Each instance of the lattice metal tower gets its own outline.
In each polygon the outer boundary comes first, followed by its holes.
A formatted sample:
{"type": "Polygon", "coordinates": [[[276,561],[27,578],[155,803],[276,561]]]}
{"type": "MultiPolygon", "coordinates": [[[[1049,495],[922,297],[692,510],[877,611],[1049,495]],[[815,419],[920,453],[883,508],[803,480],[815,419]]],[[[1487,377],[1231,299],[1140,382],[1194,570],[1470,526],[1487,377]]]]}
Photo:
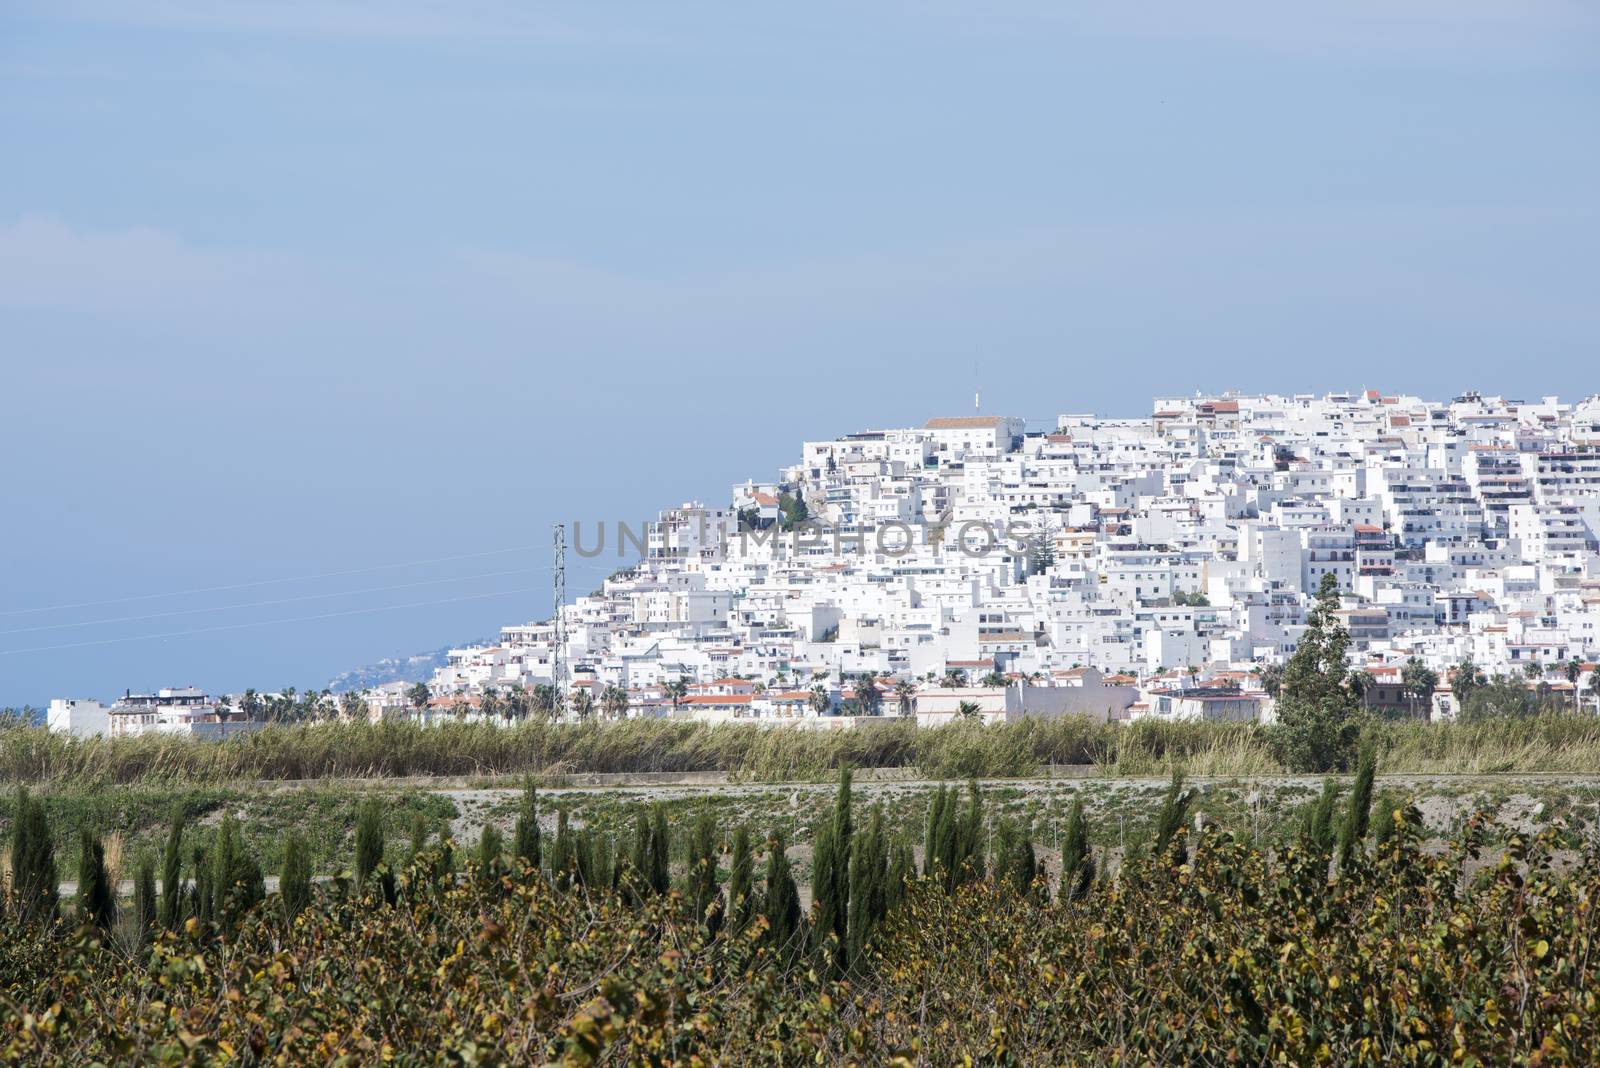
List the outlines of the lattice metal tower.
{"type": "Polygon", "coordinates": [[[566,628],[563,608],[566,600],[565,575],[565,549],[564,524],[557,523],[553,530],[553,591],[552,684],[554,691],[552,702],[552,713],[555,718],[561,717],[565,710],[566,693],[565,678],[566,673],[565,656],[566,628]]]}

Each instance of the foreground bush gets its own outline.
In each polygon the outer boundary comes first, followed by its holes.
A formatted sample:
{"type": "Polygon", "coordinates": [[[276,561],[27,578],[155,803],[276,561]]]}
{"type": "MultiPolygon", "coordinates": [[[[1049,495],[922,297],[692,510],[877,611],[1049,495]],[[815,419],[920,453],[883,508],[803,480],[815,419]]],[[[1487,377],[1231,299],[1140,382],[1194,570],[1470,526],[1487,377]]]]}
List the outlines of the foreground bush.
{"type": "MultiPolygon", "coordinates": [[[[917,876],[908,848],[896,850],[882,915],[844,967],[814,910],[798,917],[787,862],[774,852],[765,889],[750,888],[748,841],[725,915],[713,881],[712,907],[700,912],[693,895],[710,869],[692,866],[674,889],[625,860],[602,877],[563,850],[548,873],[487,853],[457,873],[450,843],[421,851],[391,879],[327,883],[299,910],[283,909],[276,894],[227,923],[193,918],[145,946],[110,943],[93,925],[47,927],[13,919],[0,946],[0,1062],[55,1065],[100,1063],[677,1063],[980,1063],[1589,1064],[1600,1043],[1595,857],[1557,875],[1548,840],[1512,839],[1505,857],[1477,871],[1485,827],[1474,819],[1446,854],[1424,853],[1410,809],[1375,812],[1375,833],[1334,870],[1316,841],[1266,852],[1226,832],[1175,830],[1164,845],[1128,859],[1118,875],[1051,898],[1042,868],[1019,883],[1004,853],[952,880],[940,859],[931,878],[917,876]]],[[[929,834],[962,840],[961,818],[982,814],[975,792],[968,803],[930,814],[929,834]]],[[[641,819],[640,843],[667,832],[641,819]]],[[[714,860],[722,845],[694,837],[714,860]]]]}

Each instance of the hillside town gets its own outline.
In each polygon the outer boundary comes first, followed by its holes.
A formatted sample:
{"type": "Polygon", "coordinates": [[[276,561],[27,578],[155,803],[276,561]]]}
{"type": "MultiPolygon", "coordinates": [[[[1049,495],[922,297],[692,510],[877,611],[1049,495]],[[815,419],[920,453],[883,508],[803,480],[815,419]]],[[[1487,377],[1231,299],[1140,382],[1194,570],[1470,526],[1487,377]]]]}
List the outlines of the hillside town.
{"type": "MultiPolygon", "coordinates": [[[[621,569],[552,618],[502,627],[498,643],[453,649],[428,683],[390,682],[353,695],[318,695],[329,715],[513,720],[529,714],[612,717],[668,716],[845,727],[865,716],[908,715],[922,723],[1074,713],[1104,718],[1270,720],[1280,669],[1294,651],[1323,578],[1331,574],[1364,703],[1381,714],[1450,720],[1462,712],[1472,692],[1513,686],[1550,707],[1594,712],[1600,627],[1600,396],[1574,404],[1464,394],[1444,402],[1367,390],[1351,394],[1158,397],[1146,418],[1061,415],[1049,429],[1028,429],[1022,419],[975,414],[803,443],[799,460],[772,480],[738,483],[723,504],[683,503],[648,523],[573,521],[562,531],[568,555],[617,558],[621,569]]],[[[180,689],[78,712],[112,734],[256,721],[279,695],[216,699],[180,689]]],[[[77,733],[69,703],[55,703],[50,722],[77,733]]]]}

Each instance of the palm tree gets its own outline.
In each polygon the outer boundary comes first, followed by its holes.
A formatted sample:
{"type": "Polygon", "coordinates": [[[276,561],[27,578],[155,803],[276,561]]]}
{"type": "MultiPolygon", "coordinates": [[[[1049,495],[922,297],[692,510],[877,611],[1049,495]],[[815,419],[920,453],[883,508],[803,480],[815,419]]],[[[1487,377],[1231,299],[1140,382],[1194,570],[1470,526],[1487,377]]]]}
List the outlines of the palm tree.
{"type": "Polygon", "coordinates": [[[426,683],[418,682],[407,690],[407,697],[410,703],[420,716],[425,708],[427,707],[432,695],[429,687],[426,683]]]}
{"type": "Polygon", "coordinates": [[[907,717],[914,714],[917,690],[915,685],[908,679],[900,679],[894,687],[894,694],[898,702],[899,712],[902,717],[907,717]]]}
{"type": "Polygon", "coordinates": [[[602,712],[610,719],[619,720],[625,718],[629,707],[629,697],[627,691],[615,683],[606,686],[602,692],[601,699],[602,712]]]}
{"type": "Polygon", "coordinates": [[[882,695],[877,686],[874,672],[869,671],[863,675],[856,685],[856,696],[861,715],[877,716],[880,712],[882,695]]]}
{"type": "Polygon", "coordinates": [[[502,705],[502,701],[495,687],[485,687],[480,704],[480,711],[483,717],[487,720],[499,715],[502,705]]]}
{"type": "Polygon", "coordinates": [[[997,687],[1005,687],[1007,683],[1005,676],[996,670],[991,670],[981,679],[981,685],[992,688],[997,687]]]}
{"type": "Polygon", "coordinates": [[[664,693],[671,702],[674,713],[678,711],[680,703],[687,694],[688,683],[686,677],[682,676],[665,684],[664,693]]]}
{"type": "Polygon", "coordinates": [[[1579,710],[1577,682],[1582,672],[1582,662],[1574,656],[1564,666],[1564,673],[1572,687],[1573,695],[1573,708],[1575,715],[1579,710]]]}
{"type": "Polygon", "coordinates": [[[347,691],[340,699],[341,717],[352,722],[366,719],[368,715],[368,707],[366,701],[359,691],[347,691]]]}
{"type": "Polygon", "coordinates": [[[968,700],[964,700],[958,703],[957,716],[964,720],[977,720],[981,714],[981,707],[978,703],[968,700]]]}
{"type": "Polygon", "coordinates": [[[588,687],[579,690],[573,699],[572,706],[576,718],[581,721],[587,721],[594,710],[594,699],[588,687]]]}
{"type": "Polygon", "coordinates": [[[1429,703],[1439,681],[1437,673],[1428,668],[1420,658],[1412,656],[1406,662],[1402,670],[1402,683],[1410,700],[1412,716],[1416,716],[1416,704],[1419,699],[1429,703]]]}
{"type": "Polygon", "coordinates": [[[812,687],[808,701],[812,710],[819,716],[826,714],[831,705],[831,700],[827,689],[822,683],[818,683],[812,687]]]}
{"type": "Polygon", "coordinates": [[[947,688],[959,688],[965,686],[967,680],[964,672],[956,669],[949,669],[943,677],[943,685],[947,688]]]}
{"type": "Polygon", "coordinates": [[[1376,682],[1376,678],[1369,670],[1363,669],[1351,673],[1347,680],[1347,685],[1353,695],[1362,703],[1363,707],[1368,707],[1368,696],[1376,682]]]}

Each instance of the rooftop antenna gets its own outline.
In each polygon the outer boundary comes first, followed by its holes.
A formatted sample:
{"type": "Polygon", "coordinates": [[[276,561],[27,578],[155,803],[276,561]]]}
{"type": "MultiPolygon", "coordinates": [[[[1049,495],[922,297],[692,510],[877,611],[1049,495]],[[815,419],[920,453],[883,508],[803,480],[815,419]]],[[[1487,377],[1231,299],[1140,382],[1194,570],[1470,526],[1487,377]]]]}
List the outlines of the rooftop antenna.
{"type": "Polygon", "coordinates": [[[554,694],[552,700],[552,717],[558,720],[564,712],[565,698],[565,674],[564,651],[566,632],[563,609],[566,597],[565,588],[565,551],[564,524],[556,523],[553,529],[553,628],[551,665],[554,694]]]}

